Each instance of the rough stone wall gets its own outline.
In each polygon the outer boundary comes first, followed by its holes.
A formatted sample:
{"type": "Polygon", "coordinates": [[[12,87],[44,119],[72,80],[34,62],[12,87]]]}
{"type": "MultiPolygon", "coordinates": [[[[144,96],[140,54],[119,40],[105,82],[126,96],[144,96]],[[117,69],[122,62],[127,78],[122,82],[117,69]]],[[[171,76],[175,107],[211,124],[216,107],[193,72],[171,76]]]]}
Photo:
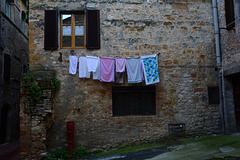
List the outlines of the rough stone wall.
{"type": "Polygon", "coordinates": [[[40,159],[46,155],[46,143],[47,131],[50,127],[53,121],[53,98],[55,90],[48,87],[52,85],[52,78],[53,72],[45,71],[39,71],[30,74],[35,76],[37,80],[35,82],[42,88],[42,92],[41,97],[33,107],[31,93],[28,87],[24,84],[31,83],[31,81],[23,78],[21,85],[21,89],[20,112],[20,156],[19,154],[20,159],[40,159]]]}
{"type": "Polygon", "coordinates": [[[216,134],[221,132],[221,125],[220,114],[218,105],[208,105],[207,85],[217,85],[217,73],[215,69],[214,33],[211,0],[113,0],[95,0],[89,1],[71,0],[67,1],[55,0],[48,0],[41,3],[37,0],[30,0],[30,9],[29,38],[30,44],[30,63],[32,67],[36,67],[40,65],[45,65],[53,69],[57,70],[57,76],[60,80],[62,85],[56,97],[54,105],[55,115],[54,122],[48,133],[47,143],[47,149],[51,150],[61,147],[67,147],[66,122],[70,120],[75,121],[75,134],[74,147],[82,146],[90,149],[97,148],[104,149],[126,145],[141,141],[153,140],[168,135],[168,123],[186,123],[186,133],[189,135],[196,135],[216,134]],[[90,79],[79,79],[77,75],[70,75],[68,72],[69,62],[68,58],[70,54],[78,56],[94,55],[101,56],[135,56],[155,54],[161,53],[158,59],[160,78],[160,83],[156,84],[156,115],[152,116],[134,116],[112,117],[112,86],[120,86],[145,85],[144,83],[136,84],[129,84],[125,82],[124,84],[104,83],[90,79]],[[60,49],[52,51],[44,50],[44,9],[73,10],[100,9],[101,41],[101,49],[97,50],[90,50],[84,49],[74,50],[60,49]]]}
{"type": "MultiPolygon", "coordinates": [[[[235,67],[239,66],[240,58],[240,19],[236,19],[234,29],[230,30],[222,29],[220,30],[222,47],[223,63],[223,69],[226,70],[231,69],[235,67]]],[[[218,1],[219,22],[220,24],[219,23],[220,28],[226,28],[225,11],[224,0],[220,0],[222,1],[218,1]]]]}
{"type": "Polygon", "coordinates": [[[225,90],[226,106],[227,106],[225,110],[225,114],[224,116],[226,131],[228,133],[233,133],[237,132],[236,127],[236,119],[235,114],[234,99],[233,90],[232,81],[232,77],[226,77],[224,83],[225,81],[225,90]]]}
{"type": "Polygon", "coordinates": [[[21,31],[18,25],[12,20],[7,17],[4,13],[4,2],[6,1],[1,1],[0,20],[0,77],[0,123],[1,131],[3,132],[2,126],[4,125],[1,121],[2,120],[1,116],[2,112],[4,106],[8,106],[8,112],[7,125],[5,142],[8,143],[15,141],[19,139],[19,111],[20,91],[19,93],[20,87],[20,80],[23,73],[23,65],[28,63],[28,37],[23,33],[21,31]],[[4,56],[6,54],[11,57],[10,81],[4,79],[4,56]]]}
{"type": "MultiPolygon", "coordinates": [[[[219,24],[220,30],[220,37],[222,61],[223,61],[222,66],[224,77],[225,84],[224,88],[225,96],[225,116],[224,114],[226,131],[227,132],[231,133],[236,132],[236,122],[235,111],[233,93],[233,88],[232,83],[233,77],[230,77],[234,74],[236,74],[240,72],[240,40],[240,19],[236,19],[235,23],[235,27],[231,30],[224,29],[226,28],[225,8],[224,1],[225,0],[220,0],[222,1],[218,1],[219,24]]],[[[234,11],[237,12],[237,10],[234,11]]]]}

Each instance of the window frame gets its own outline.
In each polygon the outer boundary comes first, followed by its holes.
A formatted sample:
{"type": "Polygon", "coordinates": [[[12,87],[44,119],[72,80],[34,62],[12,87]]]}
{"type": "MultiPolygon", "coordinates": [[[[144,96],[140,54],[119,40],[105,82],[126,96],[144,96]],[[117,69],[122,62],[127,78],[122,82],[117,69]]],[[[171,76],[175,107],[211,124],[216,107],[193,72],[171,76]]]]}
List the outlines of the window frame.
{"type": "Polygon", "coordinates": [[[156,86],[124,86],[120,87],[112,87],[112,115],[113,117],[130,116],[155,116],[156,114],[156,86]],[[150,103],[146,104],[142,102],[143,98],[146,98],[147,93],[148,95],[148,99],[144,99],[145,103],[150,101],[150,103]],[[134,98],[135,99],[130,100],[132,97],[135,93],[134,98]],[[123,96],[120,98],[115,98],[115,97],[123,96]],[[146,107],[150,107],[148,106],[152,107],[146,109],[146,107]],[[140,97],[135,97],[135,96],[139,96],[140,94],[140,97]],[[132,104],[136,104],[133,107],[132,104]],[[114,105],[117,104],[119,105],[114,105]]]}
{"type": "Polygon", "coordinates": [[[25,20],[26,14],[23,10],[21,13],[21,29],[25,34],[25,20]]]}
{"type": "Polygon", "coordinates": [[[4,66],[3,71],[4,69],[4,75],[3,73],[4,77],[4,80],[9,81],[10,81],[11,77],[11,56],[8,54],[4,54],[4,66]]]}
{"type": "Polygon", "coordinates": [[[60,48],[63,49],[85,49],[86,39],[86,15],[84,11],[60,11],[60,48]],[[71,47],[63,47],[63,42],[62,44],[63,36],[62,31],[64,24],[63,26],[62,19],[62,15],[64,14],[71,14],[71,47]],[[83,47],[76,47],[75,44],[75,37],[78,37],[75,34],[75,16],[76,14],[80,14],[83,15],[84,19],[84,24],[83,22],[84,30],[84,35],[82,36],[78,36],[80,37],[84,37],[83,47]]]}
{"type": "Polygon", "coordinates": [[[220,98],[219,93],[219,86],[209,86],[207,87],[208,93],[208,100],[209,104],[219,104],[220,103],[219,96],[220,98]]]}
{"type": "Polygon", "coordinates": [[[5,0],[5,6],[4,6],[4,10],[6,11],[4,12],[7,17],[11,19],[11,3],[10,0],[5,0]],[[8,8],[8,10],[7,9],[8,8]],[[8,11],[8,12],[7,12],[8,11]]]}
{"type": "Polygon", "coordinates": [[[235,0],[234,3],[235,19],[235,21],[237,24],[240,20],[240,0],[235,0]]]}
{"type": "Polygon", "coordinates": [[[224,1],[225,5],[225,11],[226,25],[226,29],[229,30],[233,29],[235,26],[235,0],[226,0],[224,1]]]}

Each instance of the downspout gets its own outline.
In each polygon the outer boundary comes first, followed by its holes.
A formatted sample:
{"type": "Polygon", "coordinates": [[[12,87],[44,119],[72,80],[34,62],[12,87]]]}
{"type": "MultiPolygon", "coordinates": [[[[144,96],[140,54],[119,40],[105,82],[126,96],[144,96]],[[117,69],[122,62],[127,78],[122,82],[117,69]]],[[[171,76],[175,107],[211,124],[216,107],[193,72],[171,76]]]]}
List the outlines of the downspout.
{"type": "Polygon", "coordinates": [[[218,19],[217,4],[216,0],[212,0],[213,10],[214,26],[215,42],[216,53],[216,57],[217,67],[220,68],[221,66],[220,51],[220,43],[219,28],[218,19]]]}
{"type": "Polygon", "coordinates": [[[219,30],[218,15],[217,4],[217,0],[212,0],[213,11],[214,25],[215,42],[216,58],[216,62],[219,73],[220,95],[221,104],[222,112],[222,119],[223,129],[223,133],[225,133],[226,129],[226,124],[225,119],[226,113],[225,96],[225,89],[223,73],[223,67],[220,55],[220,34],[219,30]]]}

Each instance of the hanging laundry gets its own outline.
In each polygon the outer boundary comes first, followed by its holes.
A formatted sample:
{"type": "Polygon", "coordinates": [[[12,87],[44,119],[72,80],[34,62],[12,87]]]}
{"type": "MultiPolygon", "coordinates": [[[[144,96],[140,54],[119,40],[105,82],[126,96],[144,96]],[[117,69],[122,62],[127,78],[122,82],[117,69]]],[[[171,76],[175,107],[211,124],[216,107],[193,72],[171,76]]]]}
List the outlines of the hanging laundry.
{"type": "Polygon", "coordinates": [[[98,57],[94,56],[86,56],[87,58],[87,62],[88,72],[96,72],[96,71],[98,64],[98,57]]]}
{"type": "Polygon", "coordinates": [[[129,58],[126,58],[126,67],[127,71],[128,83],[137,83],[142,82],[143,78],[143,72],[141,70],[141,64],[140,57],[133,57],[129,58]]]}
{"type": "Polygon", "coordinates": [[[77,70],[78,61],[78,57],[76,56],[69,56],[69,64],[70,62],[69,67],[69,73],[72,74],[76,74],[77,70]]]}
{"type": "Polygon", "coordinates": [[[125,78],[125,73],[124,72],[120,72],[119,74],[119,72],[115,72],[115,83],[123,83],[125,78]]]}
{"type": "Polygon", "coordinates": [[[79,57],[79,78],[90,78],[90,72],[88,72],[87,65],[87,58],[85,57],[79,57]]]}
{"type": "Polygon", "coordinates": [[[100,59],[98,56],[97,61],[97,65],[96,72],[93,72],[93,79],[96,80],[100,80],[101,76],[100,67],[100,59]]]}
{"type": "MultiPolygon", "coordinates": [[[[146,80],[145,79],[143,68],[143,64],[141,62],[141,67],[142,77],[142,81],[146,80]]],[[[140,59],[140,61],[141,61],[141,60],[140,59]]]]}
{"type": "Polygon", "coordinates": [[[116,72],[125,72],[126,60],[125,58],[117,58],[119,57],[115,58],[116,64],[116,72]]]}
{"type": "Polygon", "coordinates": [[[101,70],[101,81],[104,82],[113,82],[114,80],[114,59],[109,57],[101,57],[101,64],[100,62],[101,66],[100,64],[101,70]]]}
{"type": "Polygon", "coordinates": [[[147,56],[143,56],[141,57],[141,61],[143,65],[145,78],[146,85],[157,83],[159,82],[159,77],[158,66],[157,55],[151,55],[147,56]]]}

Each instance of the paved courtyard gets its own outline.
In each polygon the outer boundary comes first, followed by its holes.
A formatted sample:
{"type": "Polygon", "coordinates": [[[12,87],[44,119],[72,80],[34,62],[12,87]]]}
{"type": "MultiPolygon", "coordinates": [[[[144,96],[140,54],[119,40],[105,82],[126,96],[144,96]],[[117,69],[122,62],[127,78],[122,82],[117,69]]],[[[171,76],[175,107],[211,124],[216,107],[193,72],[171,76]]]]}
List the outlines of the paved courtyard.
{"type": "Polygon", "coordinates": [[[161,148],[151,149],[133,152],[125,153],[120,153],[108,156],[103,157],[93,158],[95,160],[217,160],[215,159],[222,160],[236,160],[240,159],[240,134],[238,133],[233,135],[217,136],[203,137],[192,139],[186,140],[180,145],[170,146],[165,148],[161,148]]]}

